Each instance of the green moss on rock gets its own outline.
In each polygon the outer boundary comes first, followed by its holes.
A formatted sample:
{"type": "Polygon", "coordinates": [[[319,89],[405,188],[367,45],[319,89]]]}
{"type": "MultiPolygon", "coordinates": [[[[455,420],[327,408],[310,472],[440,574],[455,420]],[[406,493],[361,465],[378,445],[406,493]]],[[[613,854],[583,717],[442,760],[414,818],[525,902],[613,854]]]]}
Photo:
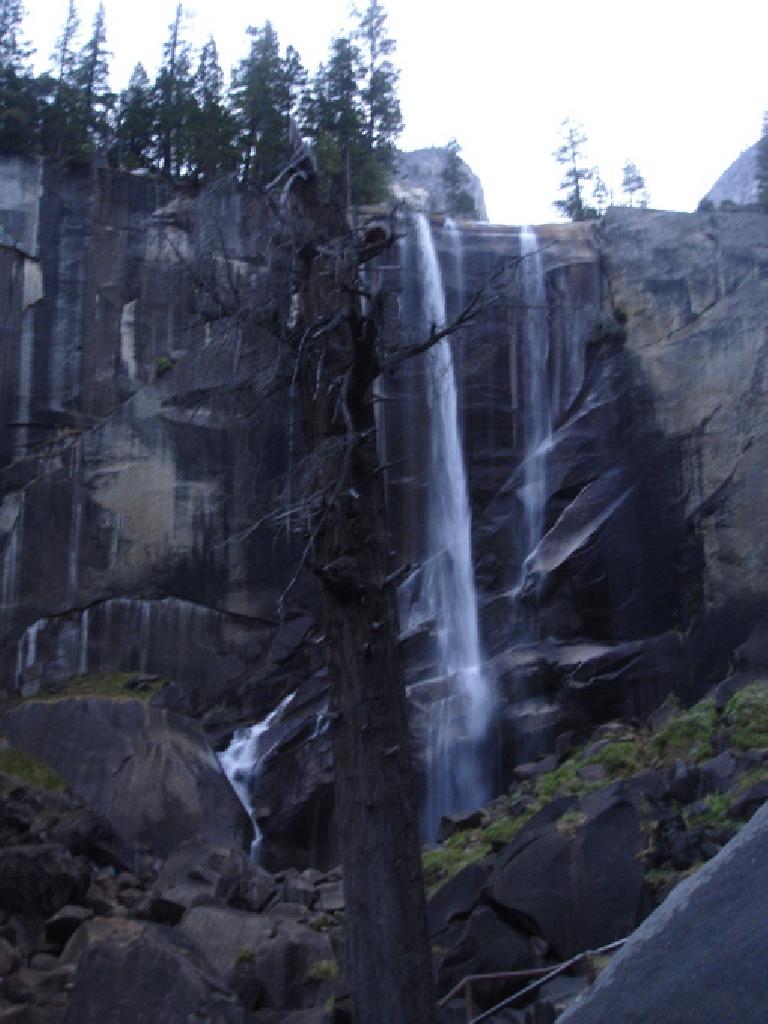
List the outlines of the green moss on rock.
{"type": "Polygon", "coordinates": [[[75,677],[67,681],[62,692],[55,696],[77,697],[96,696],[115,698],[128,698],[147,701],[162,685],[162,681],[153,677],[145,677],[133,672],[112,672],[75,677]]]}
{"type": "Polygon", "coordinates": [[[477,840],[474,834],[463,833],[467,838],[467,844],[463,846],[446,844],[438,848],[425,851],[422,856],[422,861],[425,885],[429,895],[433,894],[437,889],[470,863],[478,862],[491,852],[491,843],[477,840]]]}
{"type": "Polygon", "coordinates": [[[638,739],[627,740],[608,743],[599,751],[588,759],[586,763],[590,764],[594,763],[602,765],[612,778],[629,776],[638,770],[641,765],[644,753],[642,742],[638,739]]]}
{"type": "Polygon", "coordinates": [[[60,775],[41,761],[26,754],[8,747],[0,747],[0,772],[13,776],[23,783],[32,785],[51,791],[63,790],[66,786],[66,782],[60,775]]]}
{"type": "Polygon", "coordinates": [[[744,751],[768,747],[768,682],[756,682],[737,692],[729,701],[725,710],[726,716],[731,726],[731,741],[734,746],[744,751]]]}
{"type": "Polygon", "coordinates": [[[650,753],[654,760],[665,762],[681,759],[699,762],[713,755],[712,738],[716,717],[714,700],[709,698],[699,702],[689,709],[680,713],[665,725],[651,740],[650,753]]]}

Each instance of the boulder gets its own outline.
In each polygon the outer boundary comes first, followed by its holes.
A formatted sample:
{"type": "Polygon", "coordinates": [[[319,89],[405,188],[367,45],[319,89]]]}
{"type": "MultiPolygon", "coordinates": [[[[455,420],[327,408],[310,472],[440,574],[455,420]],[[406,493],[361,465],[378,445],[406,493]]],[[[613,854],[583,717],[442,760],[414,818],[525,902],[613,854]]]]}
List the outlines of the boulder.
{"type": "Polygon", "coordinates": [[[13,747],[42,758],[69,782],[74,793],[104,816],[120,838],[131,843],[143,843],[162,856],[187,839],[200,836],[220,845],[243,846],[250,838],[251,823],[199,728],[192,721],[135,700],[88,697],[47,701],[28,701],[9,711],[4,728],[13,747]]]}
{"type": "Polygon", "coordinates": [[[755,812],[768,798],[768,780],[763,780],[752,785],[741,794],[729,806],[727,812],[728,817],[738,820],[749,819],[755,812]]]}
{"type": "Polygon", "coordinates": [[[134,852],[131,844],[119,838],[104,817],[89,808],[79,808],[67,814],[58,821],[51,830],[50,838],[65,845],[72,853],[85,855],[89,860],[101,865],[107,865],[118,870],[124,870],[133,866],[134,852]]]}
{"type": "Polygon", "coordinates": [[[10,942],[0,936],[0,978],[9,974],[19,966],[21,961],[19,953],[10,942]]]}
{"type": "Polygon", "coordinates": [[[315,909],[320,912],[331,913],[343,911],[345,907],[345,896],[343,883],[340,879],[335,881],[322,882],[317,885],[317,899],[315,903],[315,909]]]}
{"type": "Polygon", "coordinates": [[[763,1024],[768,996],[768,978],[760,953],[768,942],[768,807],[763,807],[735,838],[693,876],[678,885],[656,911],[635,932],[592,987],[560,1020],[565,1024],[645,1024],[650,1021],[662,1021],[666,1024],[720,1024],[732,1021],[741,1024],[763,1024]]]}
{"type": "Polygon", "coordinates": [[[441,952],[438,970],[438,992],[442,994],[447,992],[463,978],[471,974],[481,974],[529,968],[536,965],[535,952],[527,934],[500,916],[499,912],[490,906],[485,905],[475,908],[466,921],[456,922],[442,933],[436,941],[441,952]]]}
{"type": "Polygon", "coordinates": [[[21,967],[6,979],[4,987],[9,998],[14,1002],[45,1005],[53,1001],[60,1002],[57,998],[61,996],[71,984],[75,968],[70,965],[62,965],[49,969],[37,969],[33,967],[21,967]]]}
{"type": "Polygon", "coordinates": [[[702,761],[699,766],[702,793],[723,793],[729,789],[735,778],[738,768],[735,758],[729,751],[724,751],[714,757],[702,761]]]}
{"type": "Polygon", "coordinates": [[[205,839],[190,839],[179,845],[169,856],[162,867],[150,897],[150,914],[155,921],[168,924],[177,924],[189,908],[198,904],[226,905],[243,885],[249,884],[251,899],[263,905],[274,891],[274,884],[269,876],[259,870],[251,871],[243,850],[212,847],[205,839]]]}
{"type": "Polygon", "coordinates": [[[126,943],[134,941],[140,934],[144,926],[139,922],[119,917],[93,917],[83,923],[72,935],[66,944],[59,958],[59,962],[63,964],[76,964],[84,950],[91,946],[108,940],[120,943],[126,943]]]}
{"type": "Polygon", "coordinates": [[[59,910],[45,922],[45,936],[47,941],[55,945],[63,945],[82,924],[93,917],[93,910],[82,906],[66,905],[59,910]]]}
{"type": "Polygon", "coordinates": [[[46,915],[52,914],[68,904],[77,903],[84,897],[88,887],[90,875],[84,859],[74,857],[60,844],[40,844],[10,846],[0,849],[0,907],[8,911],[30,912],[46,915]]]}
{"type": "Polygon", "coordinates": [[[644,907],[643,866],[639,858],[645,842],[636,805],[623,795],[620,786],[613,786],[577,801],[556,801],[529,822],[496,861],[490,883],[490,899],[509,913],[532,920],[557,956],[564,958],[625,936],[640,922],[644,907]]]}
{"type": "Polygon", "coordinates": [[[192,942],[183,933],[157,925],[132,923],[132,927],[124,927],[85,947],[78,961],[69,1002],[63,1018],[63,1024],[172,1024],[188,1024],[192,1021],[204,1020],[213,1024],[246,1024],[244,1011],[192,942]]]}
{"type": "Polygon", "coordinates": [[[438,841],[443,842],[458,831],[463,831],[478,827],[482,824],[482,813],[478,810],[473,811],[465,811],[443,816],[440,821],[438,832],[438,841]]]}
{"type": "Polygon", "coordinates": [[[479,902],[488,882],[489,868],[482,864],[472,863],[465,867],[440,887],[429,900],[427,906],[427,913],[430,936],[436,937],[454,920],[467,917],[479,902]]]}
{"type": "Polygon", "coordinates": [[[329,937],[295,921],[270,915],[257,916],[234,910],[195,906],[184,917],[180,929],[204,954],[217,972],[223,977],[233,978],[239,969],[242,976],[244,967],[248,967],[249,985],[259,992],[257,1005],[264,1008],[297,1009],[306,1008],[323,1002],[328,993],[319,999],[318,986],[326,977],[326,966],[335,963],[335,955],[329,937]]]}

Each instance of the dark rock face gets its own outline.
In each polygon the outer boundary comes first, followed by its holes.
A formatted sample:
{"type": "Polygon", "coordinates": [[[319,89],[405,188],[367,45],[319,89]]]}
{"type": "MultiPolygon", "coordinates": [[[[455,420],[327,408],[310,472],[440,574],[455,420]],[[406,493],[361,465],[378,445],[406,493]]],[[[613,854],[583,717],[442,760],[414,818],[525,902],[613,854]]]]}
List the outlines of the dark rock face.
{"type": "Polygon", "coordinates": [[[129,842],[142,842],[163,855],[188,838],[198,838],[225,845],[244,845],[250,835],[250,823],[199,728],[193,722],[137,701],[84,698],[47,702],[31,701],[20,705],[7,715],[4,727],[14,747],[40,757],[69,781],[75,793],[104,815],[118,836],[129,842]]]}
{"type": "MultiPolygon", "coordinates": [[[[121,670],[155,673],[167,680],[165,707],[201,718],[220,744],[235,726],[262,720],[288,692],[307,690],[307,698],[281,726],[253,793],[269,866],[334,862],[330,739],[320,722],[325,688],[312,582],[301,579],[280,618],[275,610],[300,550],[288,516],[276,527],[268,513],[291,506],[284,470],[301,454],[301,430],[295,399],[285,391],[264,397],[280,329],[291,317],[291,288],[280,268],[266,267],[259,239],[268,214],[255,198],[222,184],[201,194],[106,170],[74,171],[35,161],[6,160],[0,166],[0,361],[0,583],[0,690],[34,694],[74,675],[121,670]],[[271,321],[245,335],[235,314],[244,295],[268,298],[271,321]]],[[[553,412],[544,483],[543,535],[532,552],[523,550],[525,380],[528,371],[517,260],[522,248],[518,229],[479,224],[462,225],[460,260],[449,229],[434,221],[450,317],[503,264],[504,295],[453,344],[473,527],[473,545],[483,646],[502,701],[488,756],[498,790],[511,783],[513,767],[554,750],[559,736],[583,734],[606,719],[648,715],[671,690],[690,700],[723,675],[735,650],[745,642],[746,676],[768,662],[764,576],[768,532],[762,483],[766,475],[765,387],[768,241],[767,219],[751,212],[689,215],[615,209],[600,223],[540,228],[548,327],[547,385],[553,412]]],[[[416,361],[382,384],[389,512],[396,560],[418,563],[424,555],[429,424],[422,363],[416,361]]],[[[371,281],[397,284],[388,340],[413,340],[420,288],[406,242],[386,256],[389,269],[370,267],[371,281]]],[[[403,640],[411,684],[437,688],[429,622],[403,640]]]]}
{"type": "Polygon", "coordinates": [[[561,1018],[569,1024],[605,1024],[619,1020],[632,1024],[658,1019],[674,1024],[692,1021],[711,1022],[731,1020],[757,1024],[763,1017],[768,990],[767,979],[755,952],[766,944],[768,919],[766,873],[768,861],[768,808],[763,808],[746,828],[692,878],[678,886],[666,900],[641,926],[588,993],[561,1018]]]}
{"type": "MultiPolygon", "coordinates": [[[[220,326],[236,305],[238,293],[263,273],[255,240],[262,219],[256,204],[224,187],[202,197],[129,175],[100,171],[68,171],[52,164],[7,160],[0,176],[0,217],[5,245],[0,250],[12,287],[3,293],[3,365],[0,405],[9,428],[0,433],[0,479],[3,617],[0,623],[0,688],[8,690],[114,669],[151,671],[184,684],[185,710],[200,714],[227,694],[230,708],[247,699],[258,713],[270,709],[279,684],[257,687],[297,656],[282,643],[274,649],[276,599],[291,575],[291,544],[268,525],[253,529],[273,499],[275,474],[283,470],[299,437],[286,429],[285,402],[254,401],[252,394],[267,358],[268,335],[248,338],[220,326]]],[[[298,590],[286,621],[305,613],[298,590]]]]}

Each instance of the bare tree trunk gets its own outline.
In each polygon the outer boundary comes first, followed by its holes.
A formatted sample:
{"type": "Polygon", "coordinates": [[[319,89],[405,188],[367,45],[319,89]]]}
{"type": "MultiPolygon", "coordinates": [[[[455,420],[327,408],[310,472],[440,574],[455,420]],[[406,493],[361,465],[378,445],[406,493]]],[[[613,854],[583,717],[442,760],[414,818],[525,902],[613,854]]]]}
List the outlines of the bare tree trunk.
{"type": "Polygon", "coordinates": [[[371,392],[378,371],[376,315],[361,317],[353,293],[358,269],[352,245],[305,256],[302,295],[306,324],[326,325],[304,333],[298,360],[309,448],[326,452],[318,464],[320,502],[314,515],[311,566],[322,582],[330,673],[330,707],[347,913],[348,964],[356,1024],[432,1024],[436,1018],[430,946],[427,932],[416,803],[411,760],[405,691],[397,644],[398,629],[393,585],[388,580],[388,543],[371,392]]]}

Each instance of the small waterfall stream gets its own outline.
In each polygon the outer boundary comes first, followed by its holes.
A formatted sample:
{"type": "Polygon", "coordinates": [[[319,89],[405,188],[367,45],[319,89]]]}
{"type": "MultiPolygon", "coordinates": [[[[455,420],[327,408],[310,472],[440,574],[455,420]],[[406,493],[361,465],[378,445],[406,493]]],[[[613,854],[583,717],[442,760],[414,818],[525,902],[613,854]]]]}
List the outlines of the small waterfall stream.
{"type": "MultiPolygon", "coordinates": [[[[429,706],[427,732],[427,793],[422,825],[428,838],[434,838],[442,815],[482,804],[490,792],[484,768],[484,746],[493,704],[491,687],[481,668],[481,653],[472,557],[471,519],[458,419],[457,392],[450,339],[443,339],[425,354],[430,432],[430,448],[426,566],[422,589],[420,617],[434,619],[438,673],[448,680],[447,694],[429,706]]],[[[418,215],[415,227],[422,292],[422,320],[427,329],[446,324],[445,296],[438,258],[430,225],[425,215],[418,215]]]]}
{"type": "Polygon", "coordinates": [[[250,797],[250,791],[254,781],[258,776],[262,765],[270,750],[263,749],[263,736],[267,731],[280,717],[295,695],[295,691],[287,695],[274,710],[267,715],[262,721],[251,726],[235,731],[228,747],[218,755],[220,765],[253,823],[254,835],[251,847],[251,859],[256,861],[261,840],[261,834],[253,816],[253,807],[250,797]]]}
{"type": "Polygon", "coordinates": [[[527,225],[520,229],[521,287],[524,308],[523,342],[525,354],[525,385],[523,441],[524,445],[524,482],[522,498],[524,517],[525,548],[528,558],[538,545],[543,533],[546,490],[546,455],[551,443],[553,418],[548,374],[549,352],[549,324],[543,258],[535,230],[527,225]]]}

